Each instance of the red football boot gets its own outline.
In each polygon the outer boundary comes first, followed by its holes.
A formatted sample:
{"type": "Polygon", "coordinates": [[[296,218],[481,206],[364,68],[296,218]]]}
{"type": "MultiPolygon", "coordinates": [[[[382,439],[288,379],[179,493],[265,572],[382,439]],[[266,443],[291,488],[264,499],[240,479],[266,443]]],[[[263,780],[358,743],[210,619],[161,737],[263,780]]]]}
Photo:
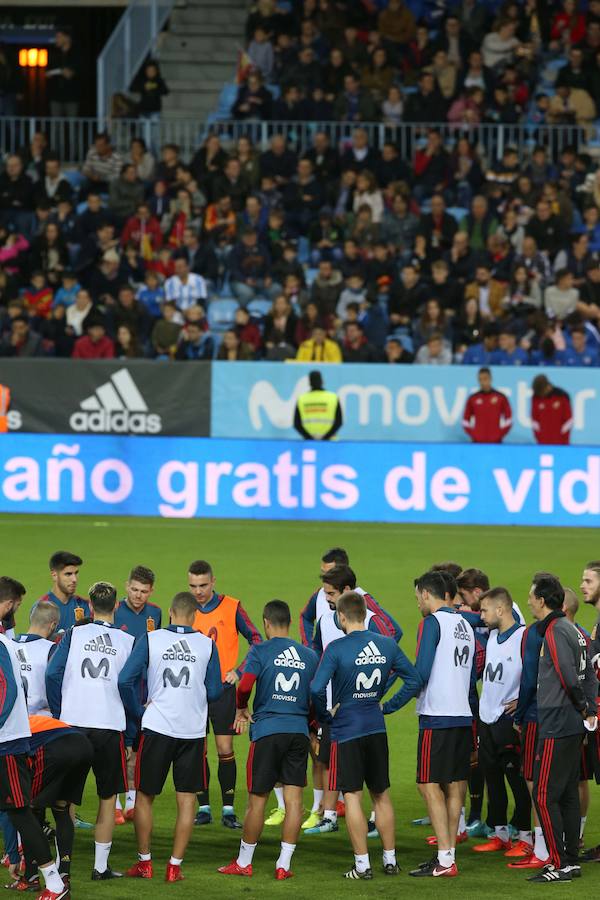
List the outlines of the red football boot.
{"type": "Polygon", "coordinates": [[[151,879],[153,876],[153,867],[152,860],[140,860],[125,872],[125,877],[151,879]]]}
{"type": "Polygon", "coordinates": [[[165,881],[169,883],[173,883],[184,880],[184,877],[181,871],[181,866],[168,863],[166,868],[165,881]]]}
{"type": "Polygon", "coordinates": [[[252,870],[252,864],[245,867],[240,867],[236,860],[233,860],[229,865],[220,867],[218,870],[219,873],[229,875],[234,875],[247,877],[251,877],[253,873],[252,870]]]}
{"type": "Polygon", "coordinates": [[[536,854],[531,854],[530,856],[508,864],[508,867],[512,869],[542,869],[548,864],[548,860],[543,861],[534,855],[536,854]]]}
{"type": "Polygon", "coordinates": [[[281,867],[276,869],[275,874],[275,880],[285,880],[293,877],[293,874],[291,870],[286,870],[281,867]]]}
{"type": "Polygon", "coordinates": [[[338,818],[345,818],[345,805],[344,801],[338,800],[336,804],[336,813],[338,818]]]}
{"type": "Polygon", "coordinates": [[[510,840],[504,841],[494,835],[488,842],[476,845],[471,849],[475,852],[498,852],[502,851],[506,852],[512,848],[512,843],[510,840]]]}

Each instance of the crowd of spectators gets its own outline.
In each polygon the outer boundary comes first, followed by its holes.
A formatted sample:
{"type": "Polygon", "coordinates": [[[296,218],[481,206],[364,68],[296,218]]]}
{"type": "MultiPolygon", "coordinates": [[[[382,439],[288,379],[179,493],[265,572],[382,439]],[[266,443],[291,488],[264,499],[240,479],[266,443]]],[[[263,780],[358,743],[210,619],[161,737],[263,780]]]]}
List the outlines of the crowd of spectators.
{"type": "Polygon", "coordinates": [[[241,86],[232,112],[238,118],[322,121],[442,123],[462,124],[530,122],[534,124],[577,123],[584,126],[595,119],[600,96],[600,2],[579,3],[575,0],[503,0],[317,0],[280,4],[273,0],[259,0],[246,20],[247,56],[241,75],[248,76],[241,86]],[[548,90],[543,73],[563,60],[565,64],[552,90],[548,90]]]}
{"type": "MultiPolygon", "coordinates": [[[[267,147],[254,146],[247,135],[232,143],[210,133],[189,159],[173,143],[154,149],[135,137],[125,153],[115,149],[108,134],[98,133],[79,172],[67,171],[41,133],[17,153],[6,157],[0,177],[0,355],[239,360],[261,359],[351,362],[598,365],[600,342],[600,169],[588,148],[533,142],[525,152],[475,144],[467,128],[448,136],[429,126],[404,156],[389,132],[379,146],[359,124],[348,129],[348,138],[334,143],[324,130],[316,130],[309,146],[300,146],[298,135],[274,133],[267,147]]],[[[377,5],[306,0],[297,19],[268,2],[260,2],[248,21],[248,35],[265,34],[255,65],[276,67],[282,45],[290,50],[284,70],[294,71],[293,53],[303,54],[317,32],[324,52],[339,54],[355,75],[371,51],[402,63],[406,41],[391,37],[395,19],[406,22],[409,45],[420,36],[409,6],[393,0],[377,14],[377,5]],[[344,44],[329,47],[338,31],[344,44]]],[[[570,76],[579,69],[573,53],[582,53],[581,71],[593,94],[595,55],[580,47],[599,26],[600,0],[591,0],[585,18],[570,0],[559,6],[547,5],[551,32],[545,44],[535,2],[503,5],[500,22],[511,20],[522,45],[568,53],[570,76]],[[540,43],[526,41],[521,32],[535,21],[540,24],[540,43]]],[[[469,69],[459,67],[444,102],[475,72],[477,50],[467,53],[476,32],[489,52],[499,31],[483,3],[431,4],[446,14],[424,28],[429,39],[435,30],[452,60],[457,45],[469,69]]],[[[485,93],[497,91],[500,64],[482,69],[485,93]]],[[[417,57],[417,80],[432,79],[424,53],[417,57]]],[[[303,90],[295,78],[291,86],[304,103],[303,90]]],[[[326,82],[319,62],[314,77],[326,82]]]]}

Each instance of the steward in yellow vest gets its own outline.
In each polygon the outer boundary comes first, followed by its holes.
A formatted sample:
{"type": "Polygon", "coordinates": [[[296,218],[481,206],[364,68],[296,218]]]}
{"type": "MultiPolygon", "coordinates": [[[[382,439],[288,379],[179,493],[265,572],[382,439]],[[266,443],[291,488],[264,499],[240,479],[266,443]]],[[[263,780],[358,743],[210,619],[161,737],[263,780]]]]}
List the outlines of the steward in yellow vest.
{"type": "Polygon", "coordinates": [[[313,371],[309,375],[310,390],[299,397],[297,403],[294,418],[294,427],[305,440],[331,440],[343,424],[342,412],[338,398],[335,392],[324,390],[321,372],[313,371]]]}

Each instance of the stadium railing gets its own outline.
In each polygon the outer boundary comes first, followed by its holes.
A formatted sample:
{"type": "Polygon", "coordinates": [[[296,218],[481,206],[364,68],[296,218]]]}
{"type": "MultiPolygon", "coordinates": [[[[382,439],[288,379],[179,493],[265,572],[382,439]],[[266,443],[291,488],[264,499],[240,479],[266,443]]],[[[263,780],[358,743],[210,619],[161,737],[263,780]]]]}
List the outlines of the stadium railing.
{"type": "Polygon", "coordinates": [[[412,124],[407,122],[393,127],[382,123],[252,121],[223,120],[203,123],[189,119],[165,119],[161,120],[109,118],[0,117],[0,145],[5,153],[15,152],[27,144],[35,132],[40,131],[46,134],[50,145],[66,165],[76,166],[82,163],[97,131],[106,129],[111,135],[114,148],[125,154],[132,136],[141,136],[156,154],[165,142],[179,145],[183,159],[190,159],[208,133],[218,134],[225,144],[231,144],[243,136],[249,137],[259,150],[266,149],[273,134],[285,134],[291,146],[301,153],[310,147],[316,132],[324,131],[334,145],[349,143],[357,126],[366,130],[371,146],[380,147],[387,141],[393,141],[403,158],[410,158],[415,149],[425,142],[427,129],[433,127],[440,130],[445,142],[450,145],[460,136],[467,136],[490,159],[501,158],[505,146],[515,146],[520,154],[525,154],[537,144],[544,144],[556,157],[566,145],[600,150],[600,126],[585,130],[577,125],[531,125],[526,123],[514,125],[487,124],[471,126],[458,126],[447,123],[412,124]]]}
{"type": "Polygon", "coordinates": [[[147,55],[155,50],[158,36],[174,5],[175,0],[130,0],[110,37],[101,52],[97,60],[97,102],[98,118],[102,121],[109,113],[111,101],[115,94],[126,92],[130,89],[131,83],[147,55]]]}

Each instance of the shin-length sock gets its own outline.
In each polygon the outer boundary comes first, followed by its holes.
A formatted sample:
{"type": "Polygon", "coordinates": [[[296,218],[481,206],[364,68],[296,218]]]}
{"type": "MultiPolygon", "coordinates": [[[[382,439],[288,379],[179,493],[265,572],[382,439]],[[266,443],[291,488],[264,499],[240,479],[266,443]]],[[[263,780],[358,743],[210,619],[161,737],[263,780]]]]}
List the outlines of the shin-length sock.
{"type": "Polygon", "coordinates": [[[226,755],[219,755],[218,772],[218,779],[220,784],[222,795],[222,802],[223,806],[234,806],[236,780],[237,778],[237,769],[235,756],[233,753],[226,755]]]}

